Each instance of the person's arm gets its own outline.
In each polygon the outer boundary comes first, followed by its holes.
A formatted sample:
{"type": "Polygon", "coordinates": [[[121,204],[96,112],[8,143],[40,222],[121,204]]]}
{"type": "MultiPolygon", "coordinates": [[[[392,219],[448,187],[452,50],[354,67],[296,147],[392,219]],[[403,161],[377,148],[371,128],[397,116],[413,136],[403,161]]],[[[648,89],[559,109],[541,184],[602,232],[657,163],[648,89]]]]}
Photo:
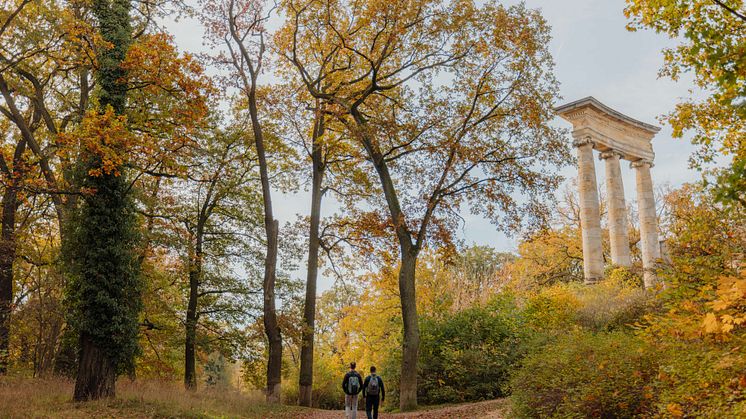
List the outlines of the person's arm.
{"type": "Polygon", "coordinates": [[[381,397],[381,401],[382,403],[385,399],[385,391],[384,384],[382,378],[378,377],[380,388],[381,397]]]}
{"type": "Polygon", "coordinates": [[[366,377],[364,381],[362,386],[362,390],[363,398],[367,397],[366,396],[366,392],[367,386],[369,382],[370,377],[366,377]]]}
{"type": "Polygon", "coordinates": [[[348,380],[350,375],[346,374],[345,375],[342,382],[342,389],[345,394],[347,394],[347,389],[346,391],[347,385],[348,380]]]}

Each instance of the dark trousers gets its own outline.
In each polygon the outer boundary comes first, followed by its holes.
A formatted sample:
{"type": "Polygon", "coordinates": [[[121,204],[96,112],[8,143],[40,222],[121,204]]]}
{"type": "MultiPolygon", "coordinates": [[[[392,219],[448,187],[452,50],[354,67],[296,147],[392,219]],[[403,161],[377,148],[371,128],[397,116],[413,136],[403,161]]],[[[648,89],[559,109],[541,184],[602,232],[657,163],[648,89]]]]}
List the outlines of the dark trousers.
{"type": "Polygon", "coordinates": [[[368,419],[378,419],[378,411],[380,400],[378,395],[374,396],[368,395],[366,397],[366,413],[368,419]],[[371,413],[372,410],[372,415],[371,413]]]}

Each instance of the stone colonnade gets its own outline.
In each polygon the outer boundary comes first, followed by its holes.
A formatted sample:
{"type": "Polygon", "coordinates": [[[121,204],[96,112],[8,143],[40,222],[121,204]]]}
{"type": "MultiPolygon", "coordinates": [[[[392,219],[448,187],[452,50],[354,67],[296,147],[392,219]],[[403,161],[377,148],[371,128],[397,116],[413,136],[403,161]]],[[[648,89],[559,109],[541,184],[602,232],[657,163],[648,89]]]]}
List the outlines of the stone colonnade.
{"type": "Polygon", "coordinates": [[[655,265],[660,256],[657,226],[657,217],[650,171],[654,157],[651,141],[659,128],[630,118],[589,97],[554,109],[559,115],[573,124],[573,135],[578,161],[578,181],[585,282],[591,283],[602,279],[604,274],[604,261],[602,243],[600,206],[596,176],[593,149],[600,150],[599,159],[605,162],[605,173],[611,261],[615,265],[627,267],[631,265],[627,210],[621,168],[621,160],[628,160],[635,172],[640,231],[640,239],[645,287],[650,288],[656,284],[655,265]]]}

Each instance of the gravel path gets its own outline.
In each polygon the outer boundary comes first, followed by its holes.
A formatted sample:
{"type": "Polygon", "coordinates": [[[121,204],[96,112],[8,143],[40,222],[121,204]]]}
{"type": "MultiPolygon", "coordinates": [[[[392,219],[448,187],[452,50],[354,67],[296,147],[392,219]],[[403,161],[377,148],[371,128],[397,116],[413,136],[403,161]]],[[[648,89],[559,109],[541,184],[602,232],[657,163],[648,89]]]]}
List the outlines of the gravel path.
{"type": "MultiPolygon", "coordinates": [[[[456,418],[465,419],[472,418],[495,419],[503,419],[507,417],[507,405],[505,399],[500,399],[482,402],[457,405],[423,410],[415,412],[403,413],[379,413],[379,419],[439,419],[456,418]]],[[[345,419],[344,411],[330,411],[316,410],[304,418],[308,419],[345,419]]],[[[357,416],[358,419],[366,419],[364,410],[359,410],[357,416]]]]}

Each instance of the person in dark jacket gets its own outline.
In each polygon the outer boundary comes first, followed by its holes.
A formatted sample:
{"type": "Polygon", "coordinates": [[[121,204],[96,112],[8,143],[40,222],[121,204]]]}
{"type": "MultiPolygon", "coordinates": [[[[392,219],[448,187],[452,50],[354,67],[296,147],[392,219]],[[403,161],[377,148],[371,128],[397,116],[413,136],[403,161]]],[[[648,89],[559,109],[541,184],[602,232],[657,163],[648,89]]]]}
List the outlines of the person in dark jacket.
{"type": "Polygon", "coordinates": [[[370,375],[366,377],[363,386],[363,396],[365,399],[367,419],[378,419],[378,414],[379,404],[383,402],[385,398],[385,390],[383,380],[376,373],[376,366],[370,366],[370,375]]]}
{"type": "Polygon", "coordinates": [[[350,370],[344,377],[342,384],[342,388],[345,395],[345,417],[348,419],[356,419],[358,403],[358,396],[362,389],[362,377],[356,370],[356,363],[352,362],[350,365],[350,370]]]}

